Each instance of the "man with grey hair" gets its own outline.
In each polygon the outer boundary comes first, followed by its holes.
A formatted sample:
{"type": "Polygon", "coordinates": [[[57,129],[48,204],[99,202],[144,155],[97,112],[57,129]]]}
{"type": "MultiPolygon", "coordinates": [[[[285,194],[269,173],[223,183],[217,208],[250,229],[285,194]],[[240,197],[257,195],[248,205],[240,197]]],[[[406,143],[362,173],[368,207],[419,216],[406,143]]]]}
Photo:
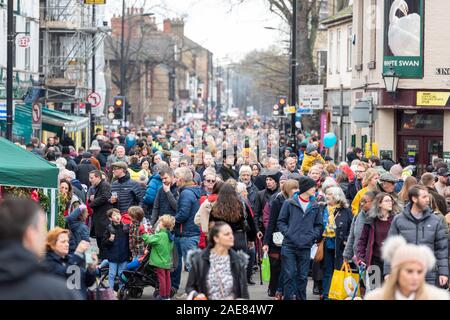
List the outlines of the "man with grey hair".
{"type": "Polygon", "coordinates": [[[190,268],[187,258],[188,251],[198,248],[200,233],[200,229],[194,222],[195,215],[199,209],[199,201],[201,194],[201,188],[194,183],[193,178],[193,174],[190,168],[186,167],[180,167],[174,171],[176,184],[179,190],[179,196],[177,204],[177,209],[175,217],[176,222],[175,227],[175,244],[178,254],[178,268],[171,274],[172,286],[175,290],[178,290],[180,286],[182,266],[182,257],[185,262],[185,270],[189,272],[190,268]]]}
{"type": "Polygon", "coordinates": [[[239,173],[239,182],[241,182],[245,184],[247,192],[247,197],[253,210],[255,210],[255,204],[257,195],[259,191],[258,189],[253,183],[251,179],[252,175],[252,170],[250,166],[245,165],[240,168],[239,173]]]}
{"type": "Polygon", "coordinates": [[[119,146],[116,146],[115,151],[108,157],[107,162],[107,167],[110,169],[113,163],[122,162],[128,163],[128,158],[125,153],[125,147],[121,145],[117,145],[119,146]]]}

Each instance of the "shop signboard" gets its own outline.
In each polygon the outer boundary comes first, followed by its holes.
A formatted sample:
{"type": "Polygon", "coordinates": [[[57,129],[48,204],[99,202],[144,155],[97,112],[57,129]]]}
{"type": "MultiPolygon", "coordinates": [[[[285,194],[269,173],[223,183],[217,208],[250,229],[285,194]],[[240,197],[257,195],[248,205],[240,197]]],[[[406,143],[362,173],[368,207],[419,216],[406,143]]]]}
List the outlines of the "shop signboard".
{"type": "Polygon", "coordinates": [[[418,91],[417,94],[417,106],[429,106],[446,107],[450,107],[450,92],[426,92],[418,91]]]}
{"type": "Polygon", "coordinates": [[[392,68],[401,78],[423,78],[424,59],[423,54],[424,50],[423,46],[424,32],[424,0],[406,0],[402,1],[390,0],[385,1],[384,24],[384,56],[383,71],[386,72],[392,68]]]}

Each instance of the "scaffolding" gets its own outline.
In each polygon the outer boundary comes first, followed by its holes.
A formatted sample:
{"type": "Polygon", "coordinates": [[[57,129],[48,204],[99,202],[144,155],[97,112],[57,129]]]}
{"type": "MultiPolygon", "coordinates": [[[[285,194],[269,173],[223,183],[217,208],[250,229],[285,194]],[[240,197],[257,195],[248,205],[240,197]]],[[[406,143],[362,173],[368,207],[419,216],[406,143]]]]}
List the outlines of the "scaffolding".
{"type": "Polygon", "coordinates": [[[41,0],[40,7],[40,13],[41,51],[41,57],[40,66],[47,90],[46,103],[65,104],[85,101],[90,91],[89,72],[95,72],[92,68],[92,57],[103,41],[109,29],[105,27],[98,27],[97,23],[93,18],[93,12],[92,5],[85,5],[79,0],[41,0]]]}

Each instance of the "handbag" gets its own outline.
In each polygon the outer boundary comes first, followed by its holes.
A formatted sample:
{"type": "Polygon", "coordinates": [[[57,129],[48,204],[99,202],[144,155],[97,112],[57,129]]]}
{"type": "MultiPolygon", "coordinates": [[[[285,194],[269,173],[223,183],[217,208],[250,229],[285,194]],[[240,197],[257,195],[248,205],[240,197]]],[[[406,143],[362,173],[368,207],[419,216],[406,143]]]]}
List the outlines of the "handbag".
{"type": "Polygon", "coordinates": [[[283,242],[284,238],[283,234],[280,232],[274,232],[272,238],[273,238],[273,242],[277,247],[281,247],[283,242]]]}
{"type": "Polygon", "coordinates": [[[324,257],[324,240],[322,240],[318,245],[316,253],[314,257],[314,262],[318,262],[317,263],[322,261],[324,257]]]}
{"type": "Polygon", "coordinates": [[[97,278],[95,289],[88,289],[87,296],[88,296],[88,300],[118,300],[116,295],[113,289],[108,287],[106,287],[102,284],[99,284],[99,282],[97,278]]]}
{"type": "Polygon", "coordinates": [[[270,275],[271,277],[270,270],[270,261],[267,252],[265,252],[263,256],[261,267],[262,275],[262,281],[265,282],[270,282],[270,275]]]}
{"type": "Polygon", "coordinates": [[[353,273],[348,263],[344,262],[340,270],[334,270],[333,276],[331,282],[330,288],[328,296],[330,300],[346,300],[347,298],[351,298],[360,297],[360,290],[358,284],[360,280],[360,277],[359,273],[353,273]]]}

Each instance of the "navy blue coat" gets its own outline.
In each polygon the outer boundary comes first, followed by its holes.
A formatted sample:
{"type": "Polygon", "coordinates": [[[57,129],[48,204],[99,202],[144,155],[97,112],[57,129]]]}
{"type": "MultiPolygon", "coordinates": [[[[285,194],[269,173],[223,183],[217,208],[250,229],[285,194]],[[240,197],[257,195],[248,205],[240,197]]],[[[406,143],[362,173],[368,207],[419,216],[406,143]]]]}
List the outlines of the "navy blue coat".
{"type": "Polygon", "coordinates": [[[79,243],[83,240],[90,242],[89,229],[85,222],[79,220],[79,216],[83,213],[81,212],[80,208],[77,208],[68,215],[65,220],[68,225],[71,235],[69,243],[70,247],[70,253],[74,252],[79,243]]]}
{"type": "Polygon", "coordinates": [[[122,263],[128,261],[130,255],[129,244],[129,226],[122,223],[118,225],[114,225],[111,223],[107,228],[105,232],[102,245],[105,249],[105,258],[109,261],[115,263],[122,263]],[[111,242],[109,239],[111,234],[115,234],[115,239],[111,242]]]}
{"type": "Polygon", "coordinates": [[[298,194],[295,194],[293,198],[286,200],[282,206],[277,225],[280,232],[284,235],[283,246],[287,246],[299,249],[310,249],[316,241],[320,239],[323,232],[323,223],[321,211],[316,201],[311,202],[305,213],[303,210],[298,199],[298,194]]]}
{"type": "Polygon", "coordinates": [[[138,206],[142,205],[143,191],[139,183],[130,179],[130,174],[127,172],[125,176],[112,183],[111,192],[117,192],[118,196],[118,201],[113,205],[122,213],[126,213],[131,206],[138,206]]]}
{"type": "MultiPolygon", "coordinates": [[[[63,258],[58,255],[52,251],[48,251],[46,255],[44,264],[48,272],[54,274],[63,278],[63,279],[67,279],[74,276],[76,271],[72,266],[78,266],[81,270],[80,274],[81,278],[80,285],[80,289],[76,290],[85,298],[87,297],[87,288],[91,286],[95,283],[96,279],[96,272],[86,269],[85,259],[77,254],[70,254],[63,258]]],[[[72,284],[77,285],[76,280],[72,284]]]]}
{"type": "Polygon", "coordinates": [[[158,192],[155,200],[152,212],[152,216],[150,222],[150,224],[153,226],[160,216],[168,214],[174,216],[176,215],[178,194],[176,184],[171,186],[169,194],[163,191],[165,190],[161,187],[158,192]]]}
{"type": "Polygon", "coordinates": [[[201,187],[197,186],[193,186],[189,187],[185,187],[180,190],[180,195],[177,204],[177,210],[175,218],[176,219],[175,232],[176,236],[181,237],[192,237],[200,235],[200,230],[198,226],[194,223],[194,218],[200,206],[199,201],[201,193],[201,187]]]}

